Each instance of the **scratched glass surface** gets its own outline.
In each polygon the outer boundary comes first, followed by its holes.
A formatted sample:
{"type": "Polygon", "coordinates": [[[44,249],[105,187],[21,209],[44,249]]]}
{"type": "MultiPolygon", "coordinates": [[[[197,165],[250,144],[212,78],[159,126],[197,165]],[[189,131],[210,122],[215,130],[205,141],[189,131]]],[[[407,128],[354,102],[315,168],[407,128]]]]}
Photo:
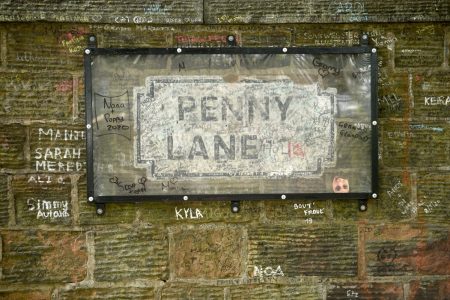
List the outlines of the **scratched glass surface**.
{"type": "Polygon", "coordinates": [[[180,55],[96,55],[92,60],[94,189],[96,196],[143,195],[309,193],[371,193],[371,117],[370,112],[371,87],[370,54],[184,54],[180,55]]]}

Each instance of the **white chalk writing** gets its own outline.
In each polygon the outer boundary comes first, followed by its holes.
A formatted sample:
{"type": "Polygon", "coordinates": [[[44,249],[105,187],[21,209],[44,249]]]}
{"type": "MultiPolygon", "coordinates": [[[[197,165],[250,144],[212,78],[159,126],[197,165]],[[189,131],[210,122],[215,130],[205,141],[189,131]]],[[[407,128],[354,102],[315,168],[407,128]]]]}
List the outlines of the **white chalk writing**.
{"type": "Polygon", "coordinates": [[[68,211],[69,205],[68,201],[54,201],[37,199],[33,198],[29,198],[27,201],[28,211],[35,212],[37,219],[55,219],[71,217],[68,211]]]}
{"type": "Polygon", "coordinates": [[[282,270],[280,265],[279,265],[275,268],[269,266],[264,268],[261,266],[254,266],[253,276],[262,278],[263,277],[271,277],[284,276],[284,274],[282,270]]]}
{"type": "Polygon", "coordinates": [[[184,208],[178,209],[176,206],[175,209],[175,215],[177,220],[194,219],[201,219],[204,217],[201,210],[196,208],[195,209],[191,208],[184,208]]]}

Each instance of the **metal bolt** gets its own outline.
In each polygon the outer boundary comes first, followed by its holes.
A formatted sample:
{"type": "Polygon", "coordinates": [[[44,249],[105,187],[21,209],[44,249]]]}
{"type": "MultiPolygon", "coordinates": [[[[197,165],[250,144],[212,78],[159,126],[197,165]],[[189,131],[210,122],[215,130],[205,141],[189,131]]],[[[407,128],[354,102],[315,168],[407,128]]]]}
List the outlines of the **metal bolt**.
{"type": "Polygon", "coordinates": [[[368,35],[367,34],[363,34],[362,37],[362,39],[366,40],[368,37],[368,35]]]}
{"type": "Polygon", "coordinates": [[[227,39],[228,39],[229,42],[233,42],[235,38],[234,37],[233,35],[229,35],[227,39]]]}
{"type": "Polygon", "coordinates": [[[96,211],[98,215],[102,215],[104,212],[104,210],[102,208],[98,208],[96,211]]]}
{"type": "Polygon", "coordinates": [[[94,42],[95,40],[95,36],[90,36],[89,39],[90,42],[94,42]]]}
{"type": "Polygon", "coordinates": [[[367,209],[366,205],[360,205],[360,209],[361,211],[365,211],[367,209]]]}
{"type": "Polygon", "coordinates": [[[372,196],[372,198],[375,198],[373,199],[377,198],[378,195],[375,193],[373,193],[372,196]]]}
{"type": "Polygon", "coordinates": [[[377,125],[377,121],[372,121],[372,125],[376,126],[377,125]]]}
{"type": "Polygon", "coordinates": [[[376,53],[378,51],[374,48],[372,48],[372,53],[376,53]]]}
{"type": "Polygon", "coordinates": [[[90,49],[85,49],[85,54],[89,55],[91,53],[90,49]]]}
{"type": "Polygon", "coordinates": [[[177,48],[177,53],[181,53],[182,51],[182,49],[181,48],[177,48]]]}
{"type": "Polygon", "coordinates": [[[186,201],[188,200],[188,196],[183,196],[183,200],[186,201]]]}
{"type": "Polygon", "coordinates": [[[91,129],[91,124],[87,124],[86,127],[87,129],[91,129]]]}
{"type": "Polygon", "coordinates": [[[286,199],[286,195],[281,195],[281,199],[284,200],[286,199]]]}
{"type": "Polygon", "coordinates": [[[95,201],[93,200],[95,199],[91,196],[92,197],[88,197],[88,201],[91,202],[95,201]]]}
{"type": "Polygon", "coordinates": [[[284,54],[285,53],[287,52],[287,48],[283,48],[282,50],[284,54]]]}

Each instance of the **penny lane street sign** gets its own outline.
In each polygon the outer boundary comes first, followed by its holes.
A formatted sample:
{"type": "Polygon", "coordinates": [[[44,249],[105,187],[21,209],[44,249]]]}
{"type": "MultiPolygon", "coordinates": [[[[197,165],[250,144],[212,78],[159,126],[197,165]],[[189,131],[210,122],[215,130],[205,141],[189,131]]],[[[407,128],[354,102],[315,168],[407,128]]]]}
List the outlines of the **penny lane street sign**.
{"type": "Polygon", "coordinates": [[[377,143],[376,124],[376,53],[366,45],[344,48],[235,48],[181,49],[100,49],[92,45],[85,53],[88,166],[88,199],[102,209],[105,203],[115,201],[136,201],[162,199],[266,199],[296,197],[365,199],[376,196],[377,143]]]}

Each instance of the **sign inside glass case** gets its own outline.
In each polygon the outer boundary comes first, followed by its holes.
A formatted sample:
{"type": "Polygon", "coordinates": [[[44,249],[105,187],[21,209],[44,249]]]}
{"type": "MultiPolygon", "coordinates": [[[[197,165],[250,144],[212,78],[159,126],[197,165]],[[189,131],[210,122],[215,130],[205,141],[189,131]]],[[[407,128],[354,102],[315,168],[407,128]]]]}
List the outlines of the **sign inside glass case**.
{"type": "Polygon", "coordinates": [[[87,48],[85,55],[87,147],[88,151],[88,196],[91,202],[102,203],[113,201],[137,201],[153,199],[264,199],[300,197],[331,198],[367,198],[376,193],[377,169],[376,72],[376,51],[366,46],[335,48],[259,48],[119,49],[87,48]]]}

